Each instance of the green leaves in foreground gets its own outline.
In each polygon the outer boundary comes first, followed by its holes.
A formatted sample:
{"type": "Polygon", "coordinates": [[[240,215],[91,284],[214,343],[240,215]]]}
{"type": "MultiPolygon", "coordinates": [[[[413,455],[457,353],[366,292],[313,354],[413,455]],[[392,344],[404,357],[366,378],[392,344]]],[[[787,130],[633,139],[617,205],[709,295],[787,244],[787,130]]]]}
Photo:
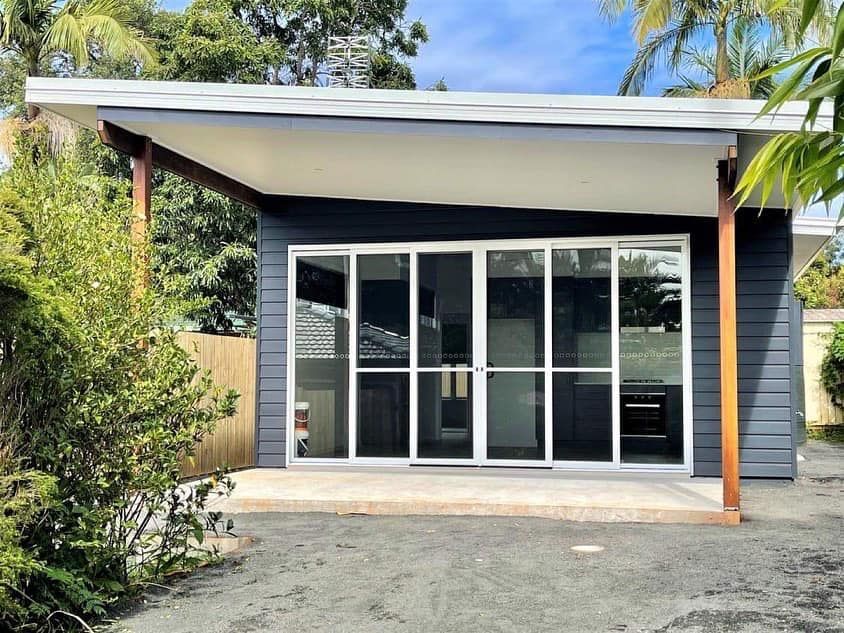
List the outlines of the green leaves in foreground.
{"type": "MultiPolygon", "coordinates": [[[[755,189],[761,189],[761,199],[763,207],[772,194],[777,178],[781,176],[781,190],[787,205],[817,202],[830,203],[844,193],[844,55],[844,2],[838,11],[828,45],[812,48],[760,74],[757,80],[783,73],[790,73],[761,110],[759,116],[772,115],[788,101],[806,101],[808,106],[801,131],[777,135],[767,142],[752,160],[737,187],[738,205],[744,204],[755,189]],[[832,126],[828,129],[816,129],[818,116],[823,104],[829,102],[832,106],[832,126]]],[[[819,3],[808,1],[804,3],[803,28],[812,18],[819,3]]]]}

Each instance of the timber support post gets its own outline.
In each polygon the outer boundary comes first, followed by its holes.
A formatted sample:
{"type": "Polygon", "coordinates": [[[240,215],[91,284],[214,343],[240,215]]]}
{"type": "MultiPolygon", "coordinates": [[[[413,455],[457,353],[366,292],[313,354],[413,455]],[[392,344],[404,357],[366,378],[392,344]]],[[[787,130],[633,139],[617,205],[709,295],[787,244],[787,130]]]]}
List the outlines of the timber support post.
{"type": "Polygon", "coordinates": [[[730,148],[728,159],[718,161],[718,271],[720,374],[721,458],[722,463],[723,509],[728,512],[738,512],[740,507],[739,434],[738,407],[736,273],[736,230],[735,203],[733,198],[736,174],[735,148],[730,148]]]}
{"type": "Polygon", "coordinates": [[[132,241],[135,251],[138,279],[137,291],[140,295],[149,288],[150,280],[148,233],[151,220],[151,187],[152,165],[152,141],[147,137],[143,137],[131,155],[132,176],[133,184],[132,190],[133,206],[133,215],[131,229],[132,241]]]}

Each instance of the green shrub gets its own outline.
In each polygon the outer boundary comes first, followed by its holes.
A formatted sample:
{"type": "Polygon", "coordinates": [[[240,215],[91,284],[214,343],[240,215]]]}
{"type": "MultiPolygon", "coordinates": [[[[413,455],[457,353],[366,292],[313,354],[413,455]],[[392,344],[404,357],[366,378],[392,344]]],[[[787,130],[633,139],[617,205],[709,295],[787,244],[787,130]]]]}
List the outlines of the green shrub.
{"type": "Polygon", "coordinates": [[[836,405],[844,407],[844,323],[840,322],[835,324],[834,330],[822,362],[821,371],[822,383],[836,405]]]}
{"type": "Polygon", "coordinates": [[[227,493],[231,482],[220,472],[210,483],[179,487],[179,460],[223,418],[234,413],[237,394],[215,388],[164,327],[184,308],[164,279],[158,278],[146,292],[137,293],[137,269],[130,236],[131,204],[127,184],[88,172],[71,155],[54,160],[42,158],[35,145],[26,145],[11,169],[0,177],[0,501],[3,505],[0,547],[0,629],[53,630],[77,626],[75,619],[49,616],[61,611],[94,617],[126,593],[175,570],[188,569],[208,558],[196,545],[207,529],[215,529],[220,516],[204,511],[209,495],[227,493]]]}

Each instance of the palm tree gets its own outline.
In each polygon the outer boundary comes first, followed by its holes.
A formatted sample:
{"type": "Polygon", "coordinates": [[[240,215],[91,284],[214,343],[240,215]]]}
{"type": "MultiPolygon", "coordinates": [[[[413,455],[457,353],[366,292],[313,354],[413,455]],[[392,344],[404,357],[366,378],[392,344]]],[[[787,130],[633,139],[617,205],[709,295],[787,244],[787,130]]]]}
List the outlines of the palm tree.
{"type": "MultiPolygon", "coordinates": [[[[147,39],[131,25],[132,15],[127,5],[116,0],[68,0],[63,3],[58,0],[0,0],[0,54],[12,53],[20,56],[26,67],[27,76],[38,76],[62,54],[71,56],[77,68],[84,67],[89,61],[91,54],[104,54],[120,59],[132,58],[141,63],[154,62],[155,54],[147,39]]],[[[27,105],[27,118],[32,121],[39,113],[37,106],[27,105]]]]}
{"type": "MultiPolygon", "coordinates": [[[[738,20],[728,36],[728,60],[731,80],[727,85],[732,98],[768,99],[778,85],[773,76],[758,78],[760,74],[789,58],[791,51],[780,33],[768,31],[765,37],[760,25],[738,20]]],[[[664,89],[661,95],[671,97],[709,97],[716,85],[716,57],[713,48],[693,47],[683,52],[683,67],[687,72],[678,73],[679,83],[664,89]]]]}
{"type": "MultiPolygon", "coordinates": [[[[801,9],[801,0],[598,0],[601,14],[611,20],[617,19],[628,7],[632,8],[634,16],[633,32],[639,47],[621,82],[618,92],[623,95],[637,95],[642,93],[658,62],[664,62],[672,73],[680,73],[688,46],[702,38],[712,38],[714,53],[714,83],[708,94],[712,96],[732,96],[733,89],[729,83],[734,79],[730,66],[729,45],[731,28],[739,21],[752,25],[759,25],[780,35],[789,46],[797,44],[801,9]]],[[[834,11],[835,0],[820,0],[820,9],[816,15],[814,25],[819,31],[829,27],[834,11]]]]}

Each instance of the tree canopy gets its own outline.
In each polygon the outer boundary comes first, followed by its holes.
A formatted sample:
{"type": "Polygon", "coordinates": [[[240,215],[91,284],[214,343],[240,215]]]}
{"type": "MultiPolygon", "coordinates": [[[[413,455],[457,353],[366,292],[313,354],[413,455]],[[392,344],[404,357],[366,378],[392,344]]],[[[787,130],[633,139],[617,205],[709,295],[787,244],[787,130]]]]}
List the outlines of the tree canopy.
{"type": "MultiPolygon", "coordinates": [[[[602,14],[613,21],[629,8],[633,10],[633,34],[639,47],[625,72],[617,93],[624,95],[637,95],[642,93],[651,79],[657,64],[664,63],[673,75],[682,75],[686,59],[694,55],[691,48],[702,38],[712,45],[712,82],[707,88],[707,95],[718,97],[746,97],[746,89],[741,77],[737,77],[730,61],[730,31],[734,24],[741,24],[745,28],[758,25],[782,37],[789,46],[799,43],[803,32],[799,28],[801,0],[597,0],[602,14]]],[[[812,16],[813,25],[821,32],[825,30],[833,10],[833,0],[819,0],[817,12],[812,16]]]]}
{"type": "MultiPolygon", "coordinates": [[[[142,64],[151,65],[155,58],[154,51],[145,35],[132,24],[132,12],[119,0],[68,0],[62,3],[57,0],[0,0],[0,55],[15,58],[26,75],[36,76],[57,63],[71,64],[78,68],[85,68],[93,58],[104,56],[116,59],[132,59],[142,64]]],[[[30,120],[38,114],[37,107],[29,106],[28,113],[30,120]]]]}

